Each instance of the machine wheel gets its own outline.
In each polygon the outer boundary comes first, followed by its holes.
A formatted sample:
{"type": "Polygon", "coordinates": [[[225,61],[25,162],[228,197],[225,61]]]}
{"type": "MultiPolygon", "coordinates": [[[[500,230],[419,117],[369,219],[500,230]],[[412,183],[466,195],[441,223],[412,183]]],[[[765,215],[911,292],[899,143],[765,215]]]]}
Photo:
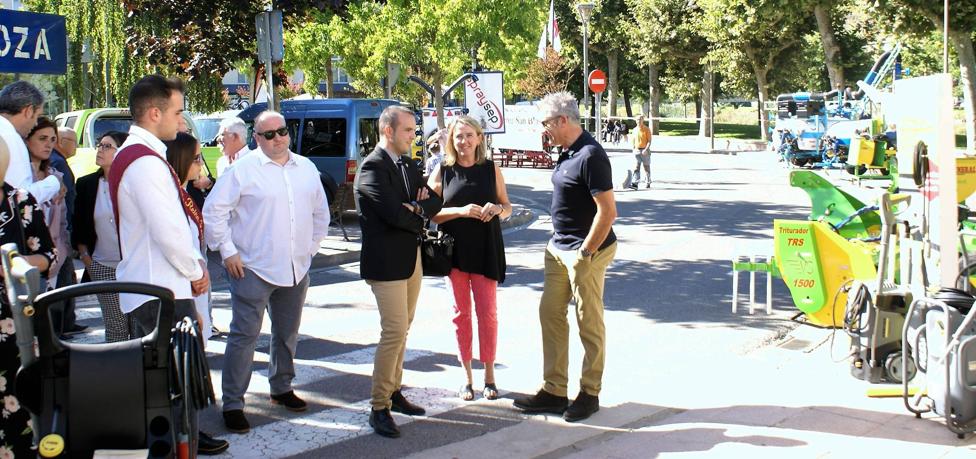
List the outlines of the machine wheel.
{"type": "Polygon", "coordinates": [[[907,361],[908,365],[907,372],[903,371],[902,366],[902,351],[897,351],[889,354],[885,360],[884,370],[886,379],[897,384],[903,382],[903,375],[907,374],[908,380],[911,380],[916,375],[917,369],[912,358],[909,356],[907,361]]]}
{"type": "Polygon", "coordinates": [[[790,163],[795,166],[798,167],[802,167],[807,164],[808,160],[808,158],[802,158],[794,156],[790,158],[790,163]]]}
{"type": "Polygon", "coordinates": [[[854,165],[846,165],[845,168],[848,174],[855,175],[863,175],[867,171],[867,167],[863,165],[859,165],[855,167],[854,165]]]}

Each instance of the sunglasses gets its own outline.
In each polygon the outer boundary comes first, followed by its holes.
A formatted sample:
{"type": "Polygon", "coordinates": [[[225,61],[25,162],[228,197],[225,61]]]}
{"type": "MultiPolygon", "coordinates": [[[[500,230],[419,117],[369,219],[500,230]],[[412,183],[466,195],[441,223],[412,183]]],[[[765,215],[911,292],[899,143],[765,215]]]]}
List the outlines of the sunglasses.
{"type": "Polygon", "coordinates": [[[282,127],[275,130],[271,130],[259,133],[256,134],[263,137],[267,140],[272,140],[277,136],[286,137],[290,134],[287,127],[282,127]]]}

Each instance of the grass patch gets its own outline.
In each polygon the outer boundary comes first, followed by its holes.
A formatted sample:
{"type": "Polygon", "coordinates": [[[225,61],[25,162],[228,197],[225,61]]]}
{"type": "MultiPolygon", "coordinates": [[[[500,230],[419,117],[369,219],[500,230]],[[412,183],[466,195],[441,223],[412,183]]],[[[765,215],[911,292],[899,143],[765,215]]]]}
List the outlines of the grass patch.
{"type": "MultiPolygon", "coordinates": [[[[760,140],[760,127],[756,125],[715,123],[715,134],[716,138],[749,139],[760,140]]],[[[662,121],[659,122],[659,135],[668,136],[697,136],[699,130],[698,123],[691,121],[662,121]]]]}

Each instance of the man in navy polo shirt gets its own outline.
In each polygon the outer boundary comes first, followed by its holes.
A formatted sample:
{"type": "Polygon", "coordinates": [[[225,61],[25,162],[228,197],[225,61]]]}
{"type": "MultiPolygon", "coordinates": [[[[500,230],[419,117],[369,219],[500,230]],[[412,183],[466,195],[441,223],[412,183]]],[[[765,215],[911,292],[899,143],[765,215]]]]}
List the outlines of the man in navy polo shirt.
{"type": "Polygon", "coordinates": [[[555,143],[563,148],[552,176],[553,189],[551,211],[554,233],[545,251],[545,281],[539,312],[542,331],[544,359],[544,386],[533,396],[515,400],[514,405],[527,413],[551,413],[562,414],[569,423],[584,420],[599,410],[598,396],[601,388],[605,357],[605,337],[603,292],[606,269],[614,257],[617,245],[612,226],[617,214],[613,190],[611,165],[604,149],[590,134],[581,128],[578,104],[574,96],[566,91],[547,95],[538,105],[542,124],[555,143]],[[567,399],[569,330],[567,314],[569,301],[575,299],[577,320],[584,352],[579,394],[570,406],[567,399]]]}

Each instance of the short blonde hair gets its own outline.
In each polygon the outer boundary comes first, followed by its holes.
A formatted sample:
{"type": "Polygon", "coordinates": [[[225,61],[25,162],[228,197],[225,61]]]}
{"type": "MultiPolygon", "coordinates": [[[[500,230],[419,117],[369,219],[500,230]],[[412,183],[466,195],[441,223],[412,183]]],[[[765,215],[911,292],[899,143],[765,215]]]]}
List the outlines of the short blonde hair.
{"type": "Polygon", "coordinates": [[[443,161],[446,166],[453,166],[457,161],[457,152],[454,146],[454,137],[456,129],[461,125],[465,125],[471,127],[476,133],[481,141],[475,149],[475,164],[479,165],[484,163],[487,157],[486,143],[484,137],[484,132],[479,122],[470,116],[465,115],[457,118],[451,123],[448,129],[446,143],[442,148],[444,155],[443,161]]]}

